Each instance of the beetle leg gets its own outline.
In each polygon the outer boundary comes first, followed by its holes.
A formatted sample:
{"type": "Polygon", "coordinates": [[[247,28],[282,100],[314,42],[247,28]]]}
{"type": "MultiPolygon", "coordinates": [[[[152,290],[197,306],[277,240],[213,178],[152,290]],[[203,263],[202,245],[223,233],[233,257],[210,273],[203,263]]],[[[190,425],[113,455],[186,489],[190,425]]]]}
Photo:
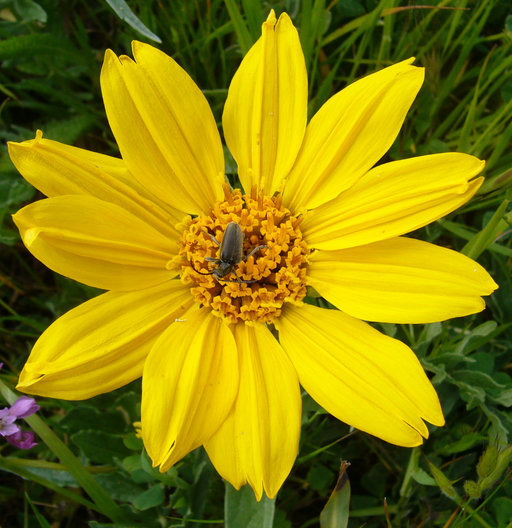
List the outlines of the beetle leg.
{"type": "Polygon", "coordinates": [[[241,260],[245,261],[251,256],[259,250],[261,249],[268,248],[268,246],[266,245],[259,245],[250,252],[247,256],[243,257],[243,259],[241,260]]]}
{"type": "Polygon", "coordinates": [[[221,244],[218,242],[214,235],[213,235],[204,229],[202,229],[203,232],[211,237],[212,240],[220,247],[221,244]]]}

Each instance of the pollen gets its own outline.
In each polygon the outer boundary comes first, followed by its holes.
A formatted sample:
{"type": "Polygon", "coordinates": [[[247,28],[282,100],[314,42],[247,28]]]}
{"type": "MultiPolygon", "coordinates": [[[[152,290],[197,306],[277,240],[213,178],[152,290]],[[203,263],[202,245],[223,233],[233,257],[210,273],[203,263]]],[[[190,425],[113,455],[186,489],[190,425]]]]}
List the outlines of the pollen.
{"type": "Polygon", "coordinates": [[[240,190],[231,191],[226,186],[224,200],[215,204],[209,215],[193,218],[185,226],[180,248],[181,266],[181,280],[188,285],[193,296],[200,305],[210,307],[216,315],[226,318],[231,323],[256,321],[269,323],[280,316],[284,303],[300,304],[306,293],[306,272],[309,250],[300,230],[301,217],[296,217],[286,208],[282,206],[280,195],[270,197],[261,195],[254,188],[249,195],[243,195],[240,190]],[[235,258],[231,265],[221,260],[221,247],[224,255],[232,249],[236,255],[236,239],[223,244],[225,229],[232,222],[238,224],[243,232],[241,259],[235,258]],[[221,278],[219,270],[228,272],[221,278]]]}

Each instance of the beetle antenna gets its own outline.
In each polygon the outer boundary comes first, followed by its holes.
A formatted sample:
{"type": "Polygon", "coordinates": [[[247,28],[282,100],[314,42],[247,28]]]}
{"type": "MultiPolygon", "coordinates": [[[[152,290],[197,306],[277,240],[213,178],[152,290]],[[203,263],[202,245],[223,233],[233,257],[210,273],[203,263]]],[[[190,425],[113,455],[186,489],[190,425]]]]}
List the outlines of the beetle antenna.
{"type": "Polygon", "coordinates": [[[200,271],[196,269],[193,263],[192,259],[190,259],[190,264],[193,270],[197,272],[198,274],[205,275],[212,275],[213,273],[213,271],[208,273],[205,273],[200,271]]]}

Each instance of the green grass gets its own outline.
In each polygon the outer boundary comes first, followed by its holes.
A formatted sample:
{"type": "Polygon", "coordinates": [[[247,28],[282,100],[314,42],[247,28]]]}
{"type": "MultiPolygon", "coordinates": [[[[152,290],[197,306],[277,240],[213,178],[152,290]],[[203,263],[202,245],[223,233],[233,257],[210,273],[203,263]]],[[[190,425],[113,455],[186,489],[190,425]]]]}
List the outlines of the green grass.
{"type": "MultiPolygon", "coordinates": [[[[381,330],[408,343],[416,351],[439,393],[448,425],[432,429],[431,439],[413,450],[392,446],[361,432],[355,432],[326,414],[305,394],[300,454],[277,499],[255,506],[251,495],[226,492],[228,511],[224,513],[224,485],[202,450],[196,450],[164,475],[152,469],[131,424],[140,418],[140,382],[81,403],[39,399],[43,411],[28,422],[44,441],[27,453],[0,444],[0,525],[12,527],[65,526],[167,526],[243,528],[250,525],[239,516],[255,516],[254,527],[269,527],[274,506],[274,528],[314,528],[335,484],[341,459],[350,461],[350,527],[465,527],[510,528],[512,516],[511,449],[507,449],[512,431],[512,280],[511,276],[512,88],[512,9],[504,0],[441,2],[430,8],[415,8],[404,2],[290,0],[271,4],[254,0],[165,1],[128,2],[141,22],[163,41],[157,46],[175,58],[205,92],[219,125],[229,82],[244,53],[258,37],[260,26],[272,6],[278,14],[286,9],[299,29],[309,72],[310,116],[334,93],[361,76],[413,55],[426,70],[426,80],[386,161],[458,149],[487,160],[486,182],[475,198],[458,211],[413,235],[464,252],[484,265],[500,286],[482,314],[429,325],[378,325],[381,330]]],[[[55,318],[98,292],[48,271],[25,250],[9,216],[21,206],[41,196],[18,176],[8,157],[4,140],[19,141],[32,138],[39,127],[46,137],[104,153],[118,155],[102,106],[98,77],[105,48],[129,54],[131,39],[150,41],[117,16],[106,2],[77,0],[5,1],[0,2],[0,138],[0,345],[2,393],[7,400],[34,341],[55,318]]],[[[322,528],[333,528],[344,524],[328,524],[324,514],[322,528]]]]}

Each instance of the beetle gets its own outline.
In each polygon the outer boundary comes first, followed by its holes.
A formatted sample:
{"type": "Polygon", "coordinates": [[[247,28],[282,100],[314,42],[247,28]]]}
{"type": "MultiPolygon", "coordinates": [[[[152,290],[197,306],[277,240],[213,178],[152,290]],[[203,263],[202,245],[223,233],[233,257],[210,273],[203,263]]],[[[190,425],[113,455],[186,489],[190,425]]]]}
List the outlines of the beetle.
{"type": "Polygon", "coordinates": [[[206,261],[212,262],[218,266],[208,273],[203,273],[195,268],[191,258],[190,261],[191,267],[198,273],[202,275],[213,275],[219,281],[228,282],[251,283],[257,282],[257,280],[241,280],[236,273],[235,267],[242,261],[246,261],[248,258],[261,249],[269,247],[266,245],[260,245],[253,249],[247,256],[243,256],[243,245],[244,235],[239,224],[235,222],[230,222],[225,229],[223,238],[220,244],[214,236],[210,234],[211,238],[219,247],[219,258],[205,257],[206,261]],[[236,276],[237,280],[224,279],[224,277],[232,273],[236,276]]]}

